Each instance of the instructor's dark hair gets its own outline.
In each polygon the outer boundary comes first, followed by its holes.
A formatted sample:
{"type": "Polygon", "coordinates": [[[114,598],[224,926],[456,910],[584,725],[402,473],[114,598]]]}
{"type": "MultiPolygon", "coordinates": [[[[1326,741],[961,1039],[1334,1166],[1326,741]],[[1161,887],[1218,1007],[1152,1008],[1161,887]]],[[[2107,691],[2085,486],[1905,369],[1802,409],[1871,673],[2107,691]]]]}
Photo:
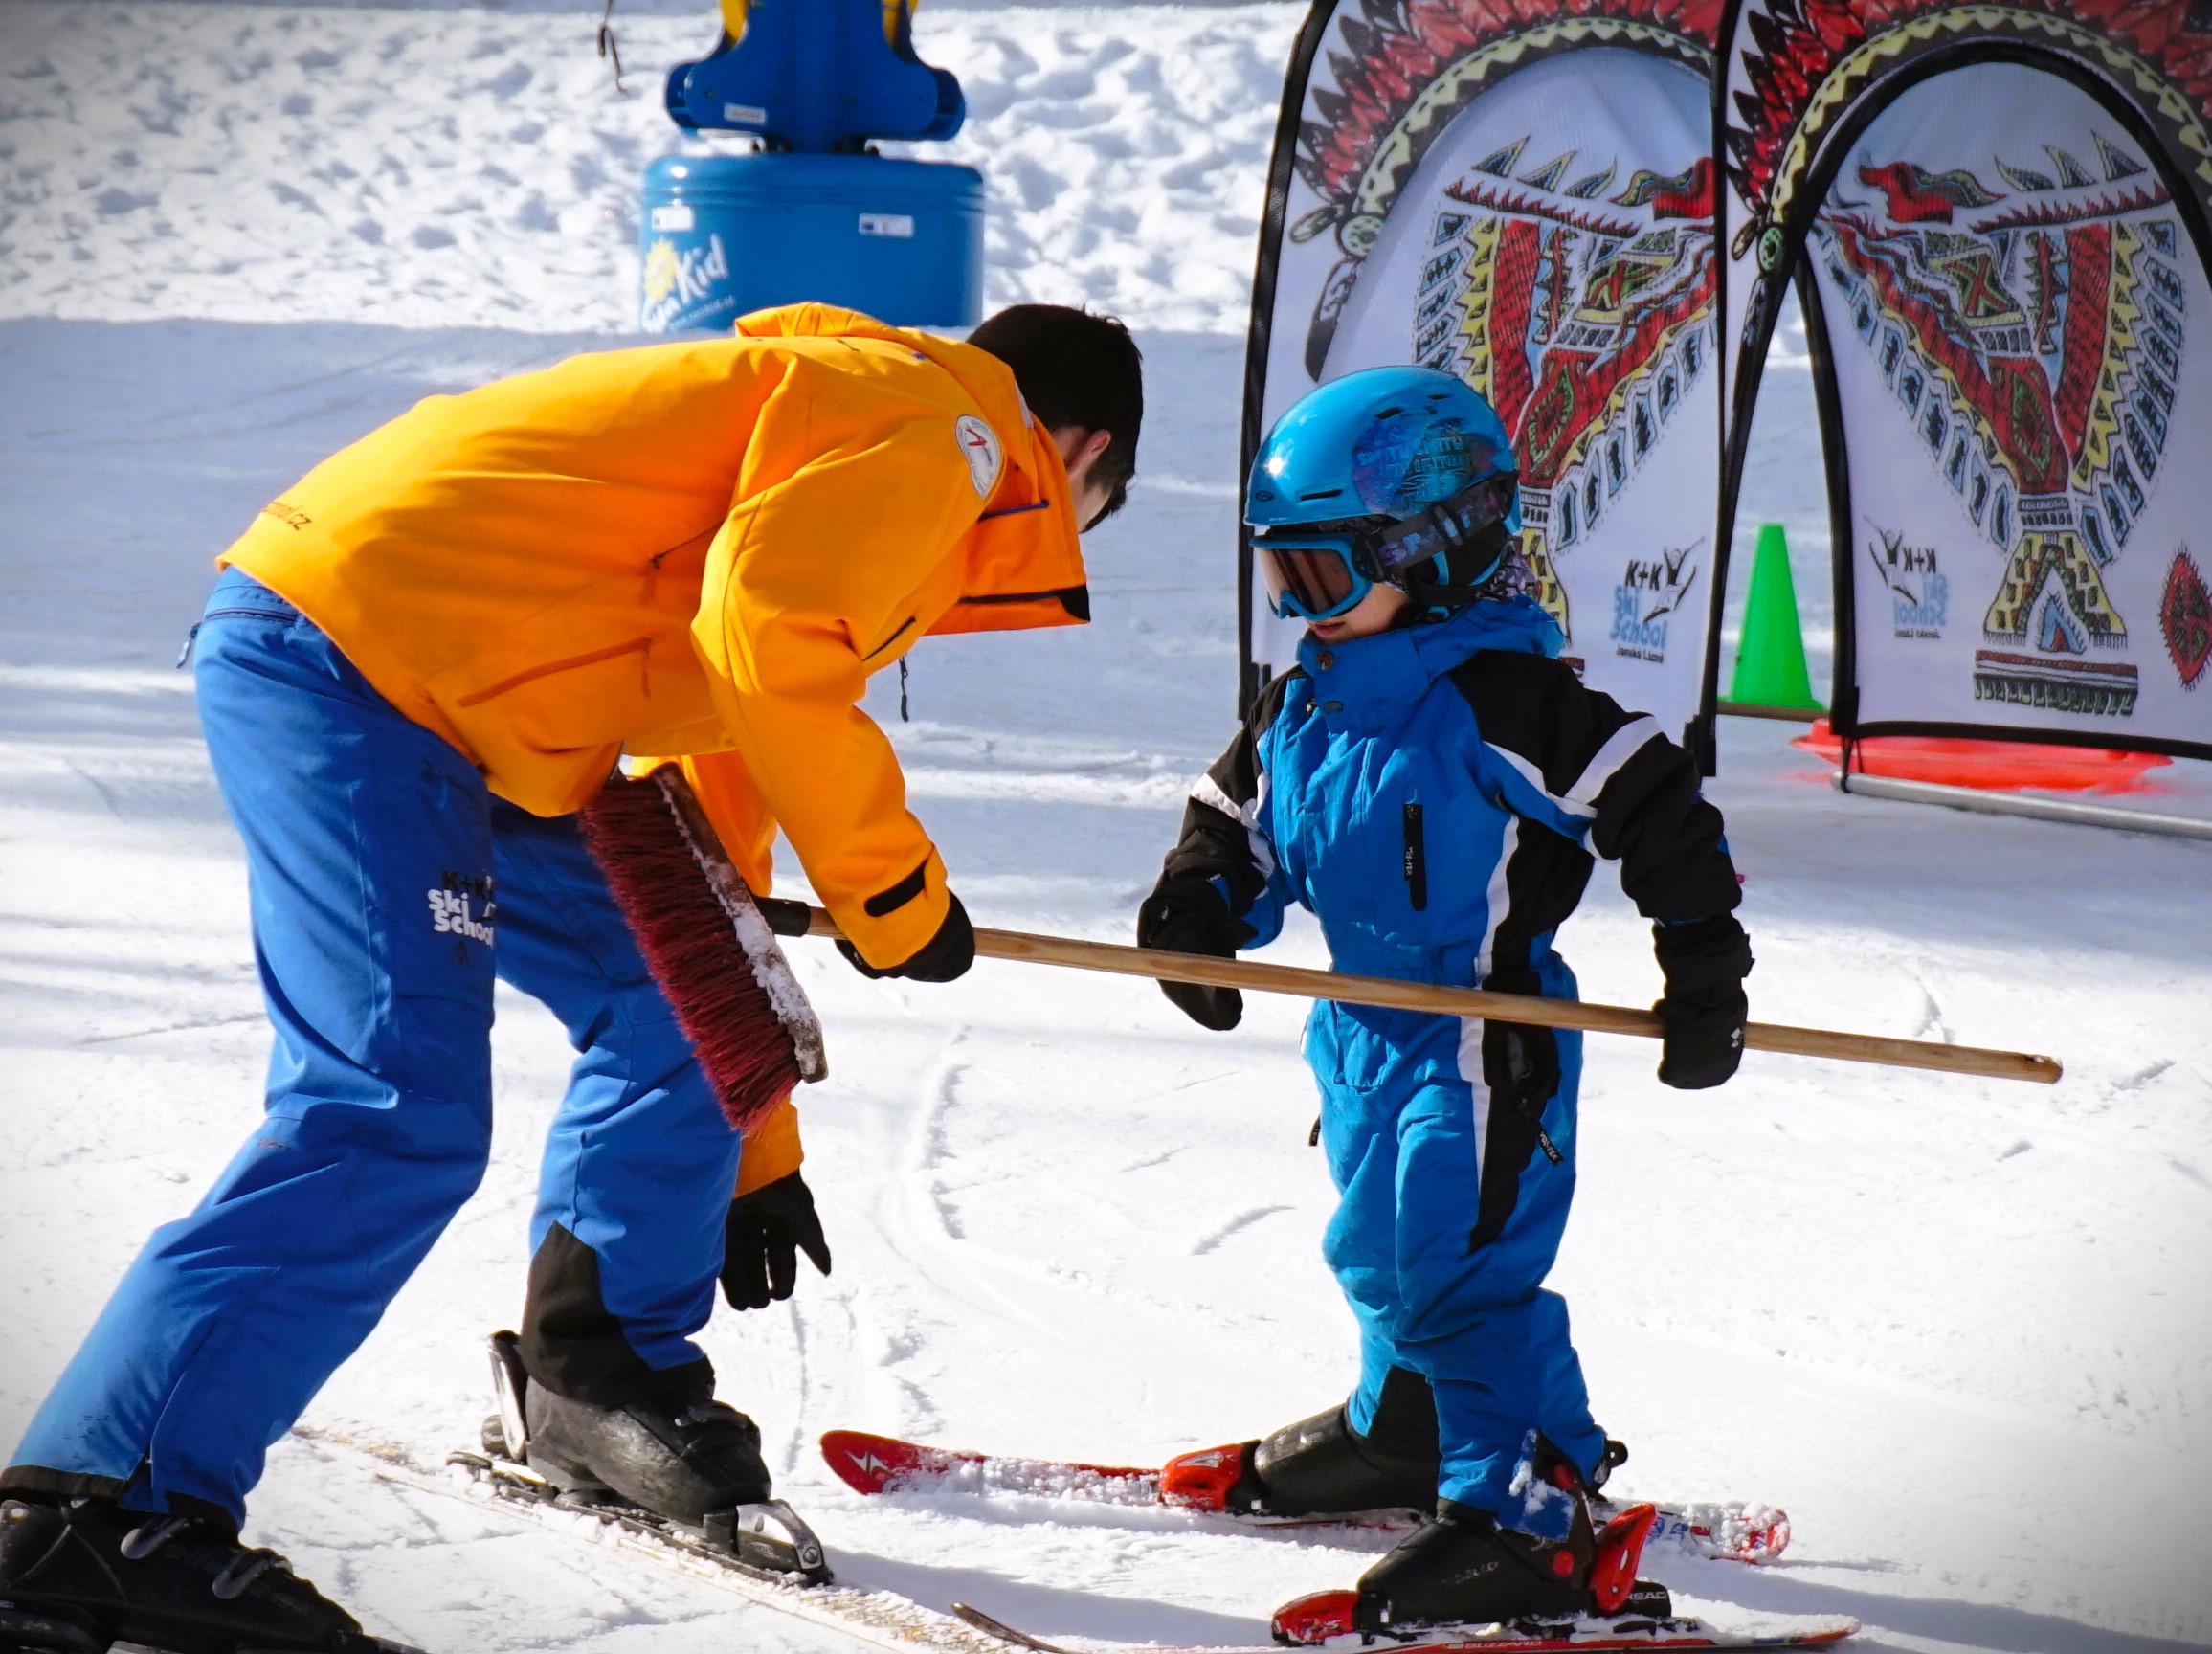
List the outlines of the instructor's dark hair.
{"type": "Polygon", "coordinates": [[[1126,503],[1128,482],[1134,473],[1143,409],[1141,351],[1120,320],[1057,304],[1019,304],[1002,310],[981,323],[967,341],[1008,364],[1030,412],[1049,431],[1068,427],[1107,432],[1110,443],[1094,463],[1092,476],[1111,489],[1100,522],[1126,503]]]}

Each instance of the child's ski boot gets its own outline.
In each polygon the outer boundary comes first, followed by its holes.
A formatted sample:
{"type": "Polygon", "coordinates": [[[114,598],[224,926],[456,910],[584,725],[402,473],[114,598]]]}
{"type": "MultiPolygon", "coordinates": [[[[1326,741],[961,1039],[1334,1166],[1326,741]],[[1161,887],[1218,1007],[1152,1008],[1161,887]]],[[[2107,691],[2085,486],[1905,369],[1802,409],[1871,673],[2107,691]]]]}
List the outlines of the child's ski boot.
{"type": "Polygon", "coordinates": [[[1277,1640],[1304,1643],[1353,1632],[1399,1637],[1417,1628],[1502,1624],[1522,1629],[1627,1615],[1664,1620],[1671,1611],[1664,1587],[1634,1577],[1655,1513],[1647,1505],[1622,1511],[1599,1531],[1594,1526],[1587,1478],[1539,1434],[1514,1486],[1519,1519],[1556,1532],[1553,1537],[1503,1524],[1497,1513],[1440,1500],[1436,1519],[1403,1540],[1362,1576],[1353,1592],[1323,1593],[1288,1605],[1277,1616],[1277,1640]]]}
{"type": "Polygon", "coordinates": [[[1362,1632],[1378,1633],[1417,1626],[1575,1619],[1594,1609],[1591,1577],[1596,1555],[1595,1536],[1587,1514],[1578,1509],[1567,1539],[1550,1540],[1499,1526],[1494,1514],[1447,1501],[1440,1503],[1437,1518],[1401,1542],[1360,1578],[1354,1626],[1362,1632]]]}
{"type": "MultiPolygon", "coordinates": [[[[1434,1511],[1441,1463],[1433,1392],[1427,1381],[1406,1369],[1394,1369],[1386,1375],[1366,1435],[1353,1429],[1346,1408],[1340,1406],[1279,1430],[1262,1440],[1184,1454],[1168,1462],[1161,1475],[1161,1498],[1168,1504],[1238,1515],[1286,1518],[1343,1516],[1408,1510],[1426,1516],[1434,1511]]],[[[1598,1471],[1587,1480],[1593,1492],[1628,1450],[1609,1439],[1598,1471]]]]}
{"type": "Polygon", "coordinates": [[[1440,1461],[1435,1405],[1429,1382],[1408,1370],[1393,1369],[1382,1383],[1366,1434],[1356,1431],[1341,1406],[1275,1431],[1263,1440],[1180,1456],[1164,1467],[1160,1488],[1165,1502],[1240,1515],[1288,1518],[1345,1515],[1400,1509],[1426,1515],[1434,1509],[1440,1461]]]}
{"type": "Polygon", "coordinates": [[[105,1499],[14,1497],[0,1500],[0,1650],[43,1654],[103,1654],[116,1641],[180,1654],[238,1654],[244,1650],[282,1651],[286,1654],[411,1654],[399,1645],[365,1634],[356,1620],[294,1574],[276,1552],[244,1547],[227,1522],[215,1514],[154,1515],[122,1510],[105,1499]]]}
{"type": "Polygon", "coordinates": [[[1261,1441],[1179,1456],[1163,1468],[1161,1487],[1166,1502],[1235,1514],[1289,1517],[1341,1514],[1396,1509],[1427,1512],[1435,1504],[1437,1459],[1400,1456],[1352,1430],[1342,1406],[1283,1428],[1261,1441]]]}

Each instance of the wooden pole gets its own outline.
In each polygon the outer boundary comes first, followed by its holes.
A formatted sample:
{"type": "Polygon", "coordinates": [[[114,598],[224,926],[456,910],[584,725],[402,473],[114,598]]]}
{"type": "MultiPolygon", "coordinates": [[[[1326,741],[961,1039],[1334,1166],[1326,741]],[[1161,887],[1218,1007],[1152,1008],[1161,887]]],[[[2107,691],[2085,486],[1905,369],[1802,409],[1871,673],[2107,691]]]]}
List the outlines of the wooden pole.
{"type": "MultiPolygon", "coordinates": [[[[975,947],[981,956],[1204,985],[1278,993],[1312,998],[1656,1039],[1664,1036],[1664,1022],[1655,1013],[1614,1006],[1381,978],[1021,932],[978,928],[975,947]]],[[[1745,1029],[1747,1049],[2049,1084],[2058,1082],[2064,1069],[2054,1058],[2017,1052],[1753,1022],[1745,1029]]],[[[837,939],[841,935],[825,910],[811,906],[808,935],[837,939]]]]}

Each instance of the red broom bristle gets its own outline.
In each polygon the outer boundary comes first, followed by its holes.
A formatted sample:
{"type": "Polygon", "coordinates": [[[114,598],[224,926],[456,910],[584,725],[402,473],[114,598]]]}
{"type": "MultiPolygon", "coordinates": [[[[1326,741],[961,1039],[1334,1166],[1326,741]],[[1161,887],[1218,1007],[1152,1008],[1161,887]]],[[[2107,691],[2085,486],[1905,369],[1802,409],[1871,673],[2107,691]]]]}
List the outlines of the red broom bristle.
{"type": "Polygon", "coordinates": [[[801,1076],[792,1036],[779,1017],[661,793],[653,783],[615,779],[584,807],[582,832],[652,972],[671,1004],[732,1127],[747,1131],[793,1090],[801,1076]]]}

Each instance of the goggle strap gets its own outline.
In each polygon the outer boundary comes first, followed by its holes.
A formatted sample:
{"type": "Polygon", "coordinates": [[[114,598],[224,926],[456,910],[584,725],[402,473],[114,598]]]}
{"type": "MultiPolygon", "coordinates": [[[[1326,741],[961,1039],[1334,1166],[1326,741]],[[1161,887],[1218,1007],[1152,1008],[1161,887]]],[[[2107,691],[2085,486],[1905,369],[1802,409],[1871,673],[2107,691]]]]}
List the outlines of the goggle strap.
{"type": "Polygon", "coordinates": [[[1467,545],[1483,527],[1501,523],[1511,507],[1518,478],[1510,472],[1489,476],[1364,540],[1384,577],[1467,545]]]}
{"type": "Polygon", "coordinates": [[[1476,600],[1482,588],[1497,573],[1511,547],[1512,537],[1506,532],[1501,523],[1492,523],[1485,536],[1492,553],[1477,575],[1464,583],[1444,583],[1407,578],[1400,581],[1401,589],[1418,603],[1430,606],[1458,607],[1476,600]]]}

